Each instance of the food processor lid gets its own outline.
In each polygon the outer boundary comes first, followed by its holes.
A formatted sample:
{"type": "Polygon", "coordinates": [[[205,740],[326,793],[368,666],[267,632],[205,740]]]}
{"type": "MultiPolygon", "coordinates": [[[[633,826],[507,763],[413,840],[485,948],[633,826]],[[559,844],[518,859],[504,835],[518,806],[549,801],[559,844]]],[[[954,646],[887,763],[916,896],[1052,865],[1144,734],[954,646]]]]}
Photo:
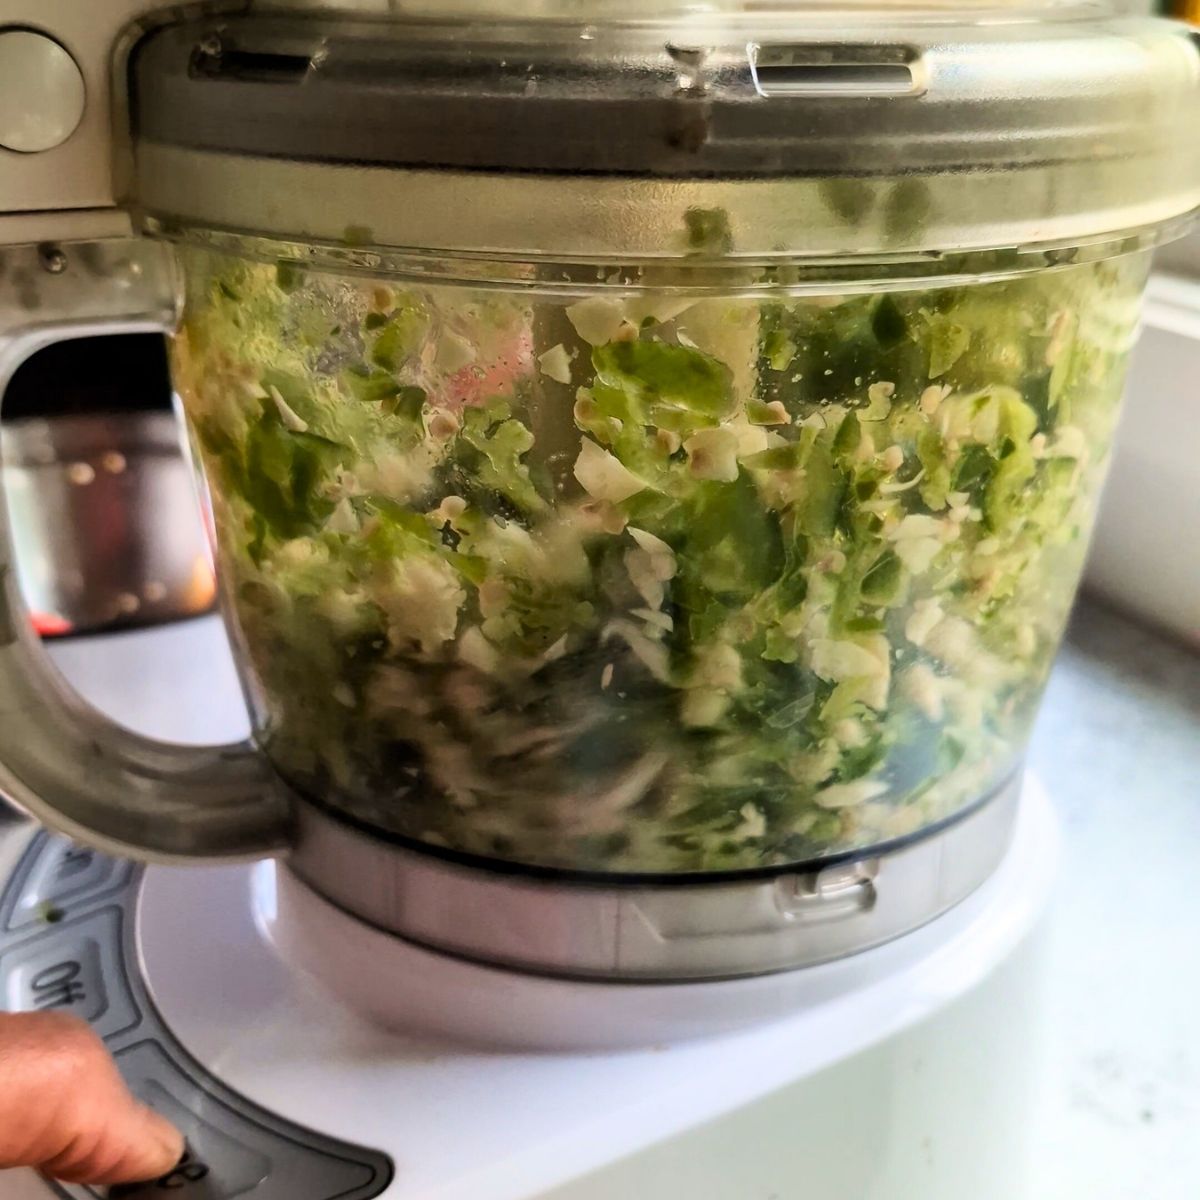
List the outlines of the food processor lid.
{"type": "MultiPolygon", "coordinates": [[[[786,182],[810,186],[770,199],[805,215],[791,223],[776,216],[739,241],[734,220],[720,250],[741,253],[943,250],[1105,234],[1166,220],[1200,205],[1200,143],[1190,131],[1200,104],[1200,36],[1181,25],[1078,5],[801,4],[730,0],[638,4],[631,0],[383,0],[321,5],[292,1],[287,16],[260,5],[251,15],[170,26],[143,41],[133,59],[135,134],[144,161],[139,196],[152,213],[182,190],[155,178],[197,155],[234,159],[355,169],[362,192],[381,171],[541,176],[689,184],[786,182]]],[[[387,245],[429,245],[426,223],[387,222],[374,240],[387,245]]],[[[642,219],[636,190],[622,195],[628,225],[642,219]]],[[[257,231],[329,237],[329,229],[274,229],[260,222],[257,231]]],[[[281,173],[267,171],[259,185],[291,187],[281,173]]],[[[474,249],[509,250],[481,232],[474,249]]]]}

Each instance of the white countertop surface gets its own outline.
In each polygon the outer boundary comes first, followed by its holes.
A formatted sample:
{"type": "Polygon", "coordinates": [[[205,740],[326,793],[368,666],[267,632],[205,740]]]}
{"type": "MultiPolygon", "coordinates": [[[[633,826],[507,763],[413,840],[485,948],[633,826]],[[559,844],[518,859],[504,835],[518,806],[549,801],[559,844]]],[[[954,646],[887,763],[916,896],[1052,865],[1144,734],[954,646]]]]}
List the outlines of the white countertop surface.
{"type": "Polygon", "coordinates": [[[1051,681],[1034,739],[1031,762],[1057,803],[1065,825],[1063,870],[1057,903],[1049,1002],[1052,1068],[1039,1129],[1040,1185],[1033,1200],[1194,1200],[1200,1193],[1200,837],[1200,657],[1106,609],[1087,602],[1079,610],[1051,681]]]}

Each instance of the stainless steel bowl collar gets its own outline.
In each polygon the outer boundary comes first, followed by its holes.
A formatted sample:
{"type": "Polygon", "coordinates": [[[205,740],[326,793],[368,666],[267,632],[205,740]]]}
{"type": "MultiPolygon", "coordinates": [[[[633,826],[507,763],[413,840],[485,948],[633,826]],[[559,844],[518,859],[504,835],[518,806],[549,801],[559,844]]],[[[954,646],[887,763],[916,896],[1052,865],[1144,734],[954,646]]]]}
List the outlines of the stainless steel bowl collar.
{"type": "Polygon", "coordinates": [[[986,880],[1003,858],[1012,837],[1021,787],[1020,773],[976,808],[895,848],[882,847],[861,857],[745,878],[687,880],[670,883],[606,883],[539,877],[463,864],[378,838],[306,803],[297,807],[297,841],[286,867],[327,900],[385,931],[446,953],[526,971],[563,977],[637,981],[679,981],[728,978],[798,968],[856,953],[911,931],[956,905],[986,880]]]}

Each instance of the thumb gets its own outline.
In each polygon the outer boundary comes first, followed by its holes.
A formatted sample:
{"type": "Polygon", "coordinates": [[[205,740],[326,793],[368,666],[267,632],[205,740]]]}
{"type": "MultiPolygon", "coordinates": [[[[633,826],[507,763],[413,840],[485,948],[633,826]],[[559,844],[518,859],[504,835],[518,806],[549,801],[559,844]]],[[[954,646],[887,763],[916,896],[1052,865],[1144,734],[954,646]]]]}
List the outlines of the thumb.
{"type": "Polygon", "coordinates": [[[182,1157],[184,1145],[181,1135],[164,1119],[132,1098],[103,1044],[85,1024],[59,1013],[0,1015],[0,1167],[35,1167],[47,1176],[67,1182],[106,1184],[153,1179],[170,1171],[182,1157]]]}

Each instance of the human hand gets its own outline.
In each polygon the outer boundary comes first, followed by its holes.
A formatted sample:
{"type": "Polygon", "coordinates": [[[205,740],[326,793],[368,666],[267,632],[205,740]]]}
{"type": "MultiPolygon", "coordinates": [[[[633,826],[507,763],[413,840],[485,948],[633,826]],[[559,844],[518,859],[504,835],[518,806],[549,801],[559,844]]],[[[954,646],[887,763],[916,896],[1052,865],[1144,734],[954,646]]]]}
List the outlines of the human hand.
{"type": "Polygon", "coordinates": [[[100,1039],[82,1022],[60,1013],[0,1014],[0,1167],[34,1167],[50,1178],[68,1182],[111,1184],[153,1179],[170,1172],[185,1151],[182,1136],[164,1119],[132,1098],[100,1039]]]}

